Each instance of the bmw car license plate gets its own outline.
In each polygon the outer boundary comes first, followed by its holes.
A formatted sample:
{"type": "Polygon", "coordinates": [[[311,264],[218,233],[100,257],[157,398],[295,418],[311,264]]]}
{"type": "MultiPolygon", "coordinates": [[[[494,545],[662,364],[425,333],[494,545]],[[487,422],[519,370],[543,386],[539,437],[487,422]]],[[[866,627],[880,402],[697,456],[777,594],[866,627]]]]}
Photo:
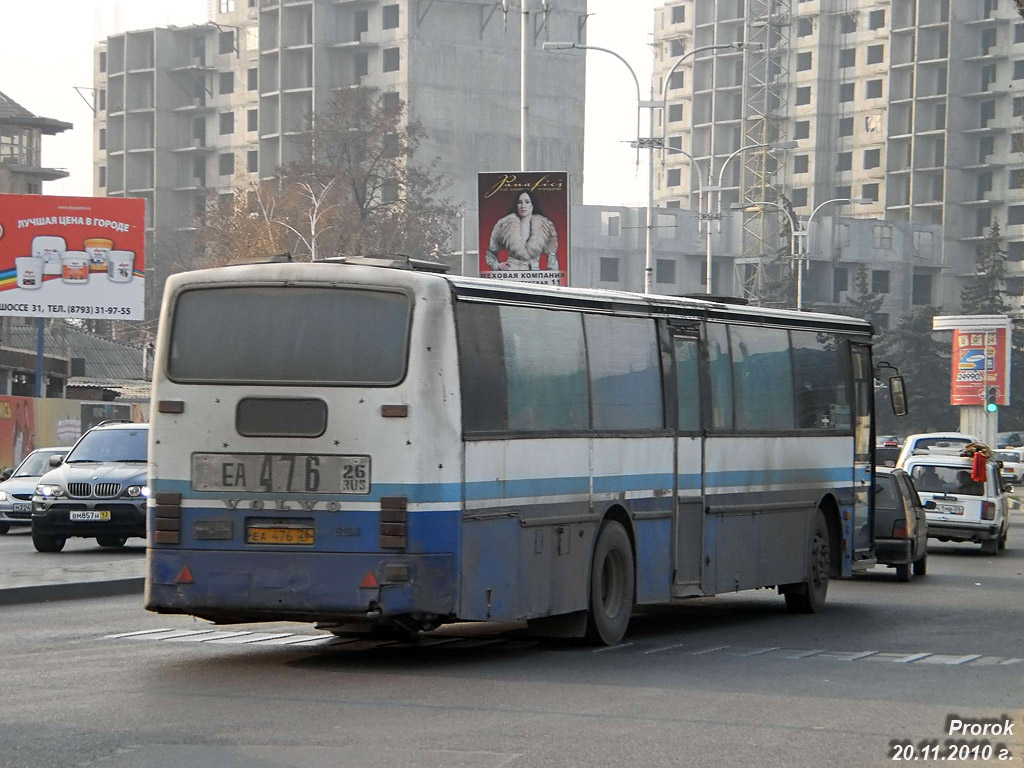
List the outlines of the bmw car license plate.
{"type": "Polygon", "coordinates": [[[108,510],[77,510],[68,512],[70,521],[81,521],[103,522],[111,520],[111,512],[108,510]]]}

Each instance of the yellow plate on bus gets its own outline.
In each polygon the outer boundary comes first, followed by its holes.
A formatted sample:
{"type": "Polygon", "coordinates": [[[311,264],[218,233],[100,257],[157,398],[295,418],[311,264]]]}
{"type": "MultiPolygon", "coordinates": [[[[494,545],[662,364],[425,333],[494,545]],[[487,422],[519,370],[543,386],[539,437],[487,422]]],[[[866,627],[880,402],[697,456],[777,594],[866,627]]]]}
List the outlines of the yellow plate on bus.
{"type": "Polygon", "coordinates": [[[246,541],[250,544],[295,545],[312,545],[314,541],[314,528],[253,527],[249,527],[246,532],[246,541]]]}

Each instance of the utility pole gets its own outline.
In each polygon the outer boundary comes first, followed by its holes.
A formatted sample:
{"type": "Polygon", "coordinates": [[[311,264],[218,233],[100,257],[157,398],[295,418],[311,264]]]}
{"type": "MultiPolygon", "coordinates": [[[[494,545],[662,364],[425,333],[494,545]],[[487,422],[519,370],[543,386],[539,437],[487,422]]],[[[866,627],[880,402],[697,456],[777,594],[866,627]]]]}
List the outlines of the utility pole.
{"type": "Polygon", "coordinates": [[[528,63],[527,59],[529,18],[529,0],[521,0],[521,38],[520,42],[521,48],[520,86],[521,96],[520,119],[520,172],[527,172],[528,114],[528,92],[527,87],[528,63]]]}

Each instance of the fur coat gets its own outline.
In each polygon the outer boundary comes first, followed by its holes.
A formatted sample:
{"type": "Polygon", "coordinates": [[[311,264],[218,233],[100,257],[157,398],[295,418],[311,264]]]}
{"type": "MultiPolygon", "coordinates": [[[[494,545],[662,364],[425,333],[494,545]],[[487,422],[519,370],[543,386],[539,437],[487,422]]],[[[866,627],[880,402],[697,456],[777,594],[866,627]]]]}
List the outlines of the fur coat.
{"type": "Polygon", "coordinates": [[[508,259],[505,263],[506,268],[518,271],[539,270],[541,255],[547,254],[547,270],[557,271],[559,267],[557,256],[558,243],[557,234],[554,224],[546,217],[535,214],[531,216],[529,237],[523,240],[519,216],[515,213],[511,213],[498,220],[492,230],[490,242],[485,259],[489,267],[493,270],[499,269],[498,253],[502,250],[508,251],[508,259]]]}

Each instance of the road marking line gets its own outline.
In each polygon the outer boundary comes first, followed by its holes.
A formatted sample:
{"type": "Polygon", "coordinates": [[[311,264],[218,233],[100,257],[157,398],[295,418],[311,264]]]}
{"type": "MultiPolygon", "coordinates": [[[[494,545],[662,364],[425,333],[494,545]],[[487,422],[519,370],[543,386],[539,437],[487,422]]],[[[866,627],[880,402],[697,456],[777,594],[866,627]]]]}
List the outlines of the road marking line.
{"type": "Polygon", "coordinates": [[[108,635],[103,638],[106,639],[115,639],[128,638],[142,635],[167,632],[172,630],[168,628],[162,628],[160,629],[151,629],[108,635]]]}
{"type": "Polygon", "coordinates": [[[600,648],[594,650],[593,653],[599,653],[604,652],[625,649],[634,646],[634,642],[630,642],[617,645],[600,648]]]}
{"type": "Polygon", "coordinates": [[[252,632],[242,631],[219,631],[211,630],[200,636],[188,636],[176,638],[169,638],[168,642],[208,642],[214,640],[250,635],[252,632]]]}
{"type": "Polygon", "coordinates": [[[687,644],[683,643],[680,643],[672,645],[648,650],[643,652],[645,655],[648,654],[658,653],[682,647],[687,644]]]}
{"type": "Polygon", "coordinates": [[[960,656],[945,654],[933,654],[921,659],[916,663],[925,664],[948,665],[959,665],[976,659],[981,658],[981,654],[966,655],[960,656]]]}
{"type": "Polygon", "coordinates": [[[210,640],[208,644],[247,644],[260,642],[280,638],[289,637],[293,636],[293,633],[279,633],[275,634],[269,633],[253,633],[240,637],[236,637],[217,640],[210,640]]]}
{"type": "Polygon", "coordinates": [[[702,655],[707,654],[726,649],[732,646],[729,645],[723,645],[709,648],[700,651],[692,652],[692,655],[702,655]]]}
{"type": "Polygon", "coordinates": [[[741,657],[747,657],[759,655],[771,652],[776,650],[780,650],[780,647],[776,646],[772,646],[751,651],[739,653],[734,654],[741,657]]]}
{"type": "Polygon", "coordinates": [[[782,655],[784,658],[795,659],[805,658],[824,652],[825,649],[805,650],[807,651],[797,650],[792,650],[782,649],[782,655]]]}
{"type": "Polygon", "coordinates": [[[924,653],[913,653],[879,652],[867,658],[870,661],[880,661],[894,663],[907,663],[924,657],[928,655],[924,653]]]}
{"type": "Polygon", "coordinates": [[[153,634],[141,635],[129,638],[134,640],[159,641],[173,639],[171,638],[186,637],[214,631],[212,630],[170,630],[158,635],[153,634]]]}
{"type": "Polygon", "coordinates": [[[874,655],[877,651],[856,652],[834,651],[825,650],[816,656],[819,658],[825,658],[840,661],[853,661],[865,658],[874,655]]]}

